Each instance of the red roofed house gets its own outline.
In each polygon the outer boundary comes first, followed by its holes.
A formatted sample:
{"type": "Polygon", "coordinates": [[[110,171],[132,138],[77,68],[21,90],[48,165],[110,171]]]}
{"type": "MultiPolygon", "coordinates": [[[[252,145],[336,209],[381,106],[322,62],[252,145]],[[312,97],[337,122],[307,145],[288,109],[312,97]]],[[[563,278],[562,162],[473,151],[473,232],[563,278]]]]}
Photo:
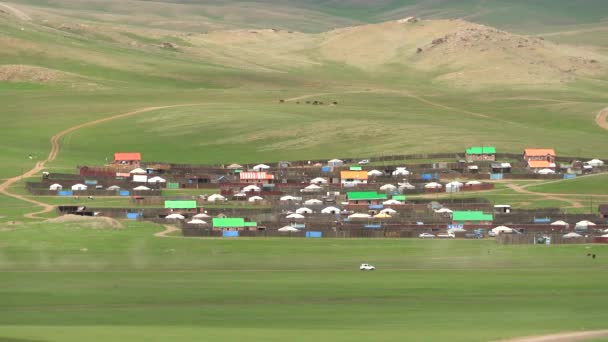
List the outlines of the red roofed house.
{"type": "Polygon", "coordinates": [[[533,169],[546,169],[544,168],[553,169],[556,167],[555,161],[556,155],[554,149],[525,149],[524,154],[524,159],[528,164],[528,168],[533,169]]]}
{"type": "Polygon", "coordinates": [[[137,152],[138,153],[115,153],[114,156],[114,164],[125,165],[136,166],[137,168],[140,164],[141,160],[141,153],[137,152]]]}
{"type": "Polygon", "coordinates": [[[240,179],[241,183],[255,183],[268,184],[272,183],[274,179],[274,175],[264,172],[241,172],[240,175],[240,179]]]}

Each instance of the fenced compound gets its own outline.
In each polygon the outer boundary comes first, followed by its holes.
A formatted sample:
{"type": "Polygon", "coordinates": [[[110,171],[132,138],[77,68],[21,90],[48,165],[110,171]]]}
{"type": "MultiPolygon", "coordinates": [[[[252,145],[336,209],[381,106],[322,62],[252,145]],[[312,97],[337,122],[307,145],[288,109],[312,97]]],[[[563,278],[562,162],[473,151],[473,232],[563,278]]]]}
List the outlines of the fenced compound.
{"type": "Polygon", "coordinates": [[[594,243],[594,236],[568,238],[564,238],[562,234],[554,234],[501,234],[495,238],[498,244],[508,245],[527,244],[576,244],[587,244],[594,243]]]}

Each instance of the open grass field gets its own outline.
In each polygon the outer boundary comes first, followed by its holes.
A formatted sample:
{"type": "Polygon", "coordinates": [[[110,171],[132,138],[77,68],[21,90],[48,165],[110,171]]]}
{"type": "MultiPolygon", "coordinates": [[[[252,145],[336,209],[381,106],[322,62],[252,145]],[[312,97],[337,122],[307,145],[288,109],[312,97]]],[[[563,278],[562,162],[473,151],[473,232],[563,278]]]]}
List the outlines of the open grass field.
{"type": "MultiPolygon", "coordinates": [[[[502,152],[520,152],[525,147],[554,147],[560,155],[608,158],[608,132],[594,122],[597,112],[608,105],[608,52],[604,35],[607,1],[513,0],[419,1],[415,0],[357,1],[262,1],[250,2],[144,1],[16,0],[0,8],[0,180],[23,174],[49,155],[51,137],[71,127],[151,106],[189,105],[146,112],[75,130],[61,138],[58,157],[44,168],[49,171],[74,172],[77,165],[106,163],[116,151],[141,151],[145,160],[190,163],[252,163],[281,160],[379,156],[383,154],[448,152],[461,153],[471,145],[494,145],[502,152]],[[536,37],[522,37],[460,21],[427,21],[406,28],[392,23],[339,30],[332,29],[411,16],[430,18],[461,18],[536,37]],[[446,36],[473,39],[471,45],[450,42],[434,50],[431,40],[446,36]],[[315,100],[340,104],[315,106],[304,103],[315,100]],[[231,32],[209,32],[218,29],[256,29],[231,32]]],[[[490,341],[508,337],[606,328],[608,249],[602,246],[503,247],[491,241],[240,239],[236,240],[164,238],[152,237],[165,227],[126,221],[124,229],[94,229],[74,224],[39,222],[22,217],[38,208],[0,194],[0,341],[287,341],[490,341]],[[356,269],[364,261],[378,266],[378,272],[362,273],[356,269]],[[591,251],[600,255],[594,262],[584,255],[591,251]]],[[[511,182],[484,193],[449,195],[480,197],[518,208],[564,207],[567,212],[594,213],[594,204],[606,200],[605,176],[550,183],[511,182]]],[[[42,197],[36,199],[49,205],[93,203],[85,199],[42,197]]],[[[127,198],[95,199],[95,207],[130,206],[127,198]]],[[[166,191],[166,196],[201,194],[205,191],[166,191]]],[[[26,195],[22,180],[9,190],[26,195]]]]}
{"type": "Polygon", "coordinates": [[[566,194],[585,194],[608,195],[608,175],[598,175],[600,176],[588,177],[580,177],[575,179],[549,183],[528,187],[528,190],[536,192],[566,194]]]}
{"type": "Polygon", "coordinates": [[[506,247],[487,241],[349,240],[258,239],[214,240],[151,237],[159,228],[150,224],[129,223],[121,230],[80,228],[72,225],[33,224],[2,228],[0,263],[3,285],[0,291],[0,336],[6,340],[51,341],[109,340],[160,341],[175,338],[186,341],[236,340],[267,341],[292,340],[299,341],[322,340],[353,341],[384,340],[424,340],[487,341],[514,336],[605,327],[605,289],[607,261],[603,256],[608,250],[600,245],[590,249],[600,257],[594,261],[585,256],[590,250],[583,246],[528,246],[506,247]],[[379,267],[375,273],[361,273],[357,268],[360,262],[369,262],[379,267]]]}

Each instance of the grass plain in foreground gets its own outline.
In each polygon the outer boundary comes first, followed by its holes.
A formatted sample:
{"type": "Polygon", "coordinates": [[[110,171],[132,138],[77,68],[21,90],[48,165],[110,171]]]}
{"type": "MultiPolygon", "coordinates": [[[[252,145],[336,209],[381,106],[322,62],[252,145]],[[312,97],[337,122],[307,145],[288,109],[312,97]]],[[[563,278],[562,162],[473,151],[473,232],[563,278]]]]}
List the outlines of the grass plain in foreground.
{"type": "Polygon", "coordinates": [[[607,260],[602,257],[608,250],[603,246],[589,247],[600,256],[595,262],[586,256],[587,246],[498,246],[492,241],[427,241],[400,239],[359,240],[251,239],[207,239],[155,238],[151,235],[161,228],[145,223],[125,222],[127,228],[118,230],[91,229],[72,224],[64,225],[34,223],[2,229],[0,264],[3,286],[0,290],[0,337],[46,341],[111,340],[160,341],[175,337],[185,341],[193,340],[307,341],[332,339],[337,341],[410,340],[487,341],[505,337],[584,329],[601,329],[606,319],[604,304],[608,299],[605,290],[607,260]],[[379,271],[366,273],[357,270],[362,261],[377,265],[379,271]]]}

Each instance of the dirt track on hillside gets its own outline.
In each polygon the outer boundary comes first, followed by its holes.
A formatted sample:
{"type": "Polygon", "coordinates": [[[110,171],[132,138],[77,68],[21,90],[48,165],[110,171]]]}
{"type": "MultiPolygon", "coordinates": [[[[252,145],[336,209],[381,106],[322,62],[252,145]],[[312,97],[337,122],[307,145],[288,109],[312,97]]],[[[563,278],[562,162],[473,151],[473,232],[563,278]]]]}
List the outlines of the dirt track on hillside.
{"type": "Polygon", "coordinates": [[[608,130],[608,108],[605,108],[598,113],[595,119],[596,122],[598,126],[604,129],[608,130]]]}
{"type": "Polygon", "coordinates": [[[31,21],[31,17],[29,15],[22,11],[6,4],[0,3],[0,7],[1,7],[9,11],[10,12],[19,19],[25,21],[31,21]]]}
{"type": "Polygon", "coordinates": [[[597,331],[571,332],[555,334],[540,336],[535,336],[495,341],[498,342],[577,342],[588,341],[591,339],[601,337],[608,337],[608,330],[599,330],[597,331]]]}
{"type": "Polygon", "coordinates": [[[167,235],[170,234],[174,232],[179,231],[180,229],[176,227],[168,225],[165,225],[165,229],[166,228],[164,231],[158,232],[153,235],[156,237],[164,237],[162,238],[171,237],[167,235]]]}
{"type": "Polygon", "coordinates": [[[576,200],[569,199],[556,194],[542,193],[530,191],[519,185],[512,183],[507,183],[506,186],[518,193],[534,195],[542,197],[547,200],[553,200],[566,202],[570,203],[572,208],[584,208],[583,204],[576,200]]]}
{"type": "Polygon", "coordinates": [[[51,150],[47,158],[36,163],[35,167],[21,175],[5,180],[0,186],[0,193],[4,195],[42,207],[42,210],[24,214],[26,218],[39,218],[38,215],[44,214],[52,211],[54,206],[17,194],[10,193],[9,189],[13,184],[24,178],[31,177],[43,171],[46,163],[55,160],[60,151],[60,140],[68,134],[80,129],[92,126],[110,121],[151,111],[162,109],[197,105],[195,104],[182,104],[176,105],[153,107],[147,107],[132,111],[92,121],[77,125],[64,130],[57,134],[51,137],[51,150]]]}
{"type": "Polygon", "coordinates": [[[440,103],[429,100],[428,99],[414,94],[405,90],[398,90],[375,88],[370,89],[336,92],[309,94],[286,99],[286,101],[291,102],[305,99],[320,96],[347,94],[370,93],[389,93],[401,95],[412,98],[420,102],[422,102],[428,105],[450,111],[457,112],[477,117],[494,119],[500,121],[504,121],[504,120],[493,118],[487,114],[475,112],[457,108],[444,105],[440,103]]]}

